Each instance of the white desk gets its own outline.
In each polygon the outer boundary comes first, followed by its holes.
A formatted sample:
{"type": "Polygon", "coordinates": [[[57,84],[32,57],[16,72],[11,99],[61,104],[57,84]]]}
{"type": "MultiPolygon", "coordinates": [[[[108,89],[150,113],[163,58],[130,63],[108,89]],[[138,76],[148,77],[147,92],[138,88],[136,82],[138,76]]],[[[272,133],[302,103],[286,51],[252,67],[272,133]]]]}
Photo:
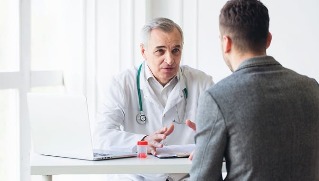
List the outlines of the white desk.
{"type": "Polygon", "coordinates": [[[39,154],[31,154],[31,175],[42,175],[43,181],[52,181],[52,176],[62,174],[126,174],[149,173],[188,173],[191,167],[191,161],[186,158],[164,159],[159,159],[151,155],[149,155],[147,159],[132,158],[116,159],[112,160],[98,161],[91,161],[71,159],[38,155],[39,154]]]}

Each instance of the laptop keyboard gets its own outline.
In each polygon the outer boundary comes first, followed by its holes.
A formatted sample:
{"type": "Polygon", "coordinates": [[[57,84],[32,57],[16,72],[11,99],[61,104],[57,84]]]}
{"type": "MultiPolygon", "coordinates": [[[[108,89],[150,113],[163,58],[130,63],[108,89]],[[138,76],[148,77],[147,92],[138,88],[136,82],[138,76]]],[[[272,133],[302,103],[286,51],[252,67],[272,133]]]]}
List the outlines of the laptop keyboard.
{"type": "Polygon", "coordinates": [[[94,155],[94,157],[104,157],[109,155],[110,154],[100,153],[93,153],[94,155]]]}

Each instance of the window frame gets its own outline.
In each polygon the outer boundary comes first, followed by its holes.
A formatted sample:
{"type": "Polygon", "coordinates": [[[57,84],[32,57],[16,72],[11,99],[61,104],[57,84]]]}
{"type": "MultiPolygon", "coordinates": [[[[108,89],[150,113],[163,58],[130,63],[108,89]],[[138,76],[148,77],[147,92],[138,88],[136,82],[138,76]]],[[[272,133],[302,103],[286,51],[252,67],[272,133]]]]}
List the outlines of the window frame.
{"type": "Polygon", "coordinates": [[[18,170],[17,177],[22,181],[29,181],[31,177],[30,176],[30,156],[31,142],[30,127],[28,118],[27,99],[27,92],[29,92],[31,87],[36,86],[46,86],[63,85],[63,73],[60,71],[31,71],[31,4],[31,0],[20,0],[19,3],[19,16],[18,14],[19,20],[19,61],[19,67],[18,71],[0,71],[0,89],[16,89],[18,92],[18,119],[18,123],[17,127],[19,135],[18,136],[18,156],[19,154],[18,163],[18,170]]]}

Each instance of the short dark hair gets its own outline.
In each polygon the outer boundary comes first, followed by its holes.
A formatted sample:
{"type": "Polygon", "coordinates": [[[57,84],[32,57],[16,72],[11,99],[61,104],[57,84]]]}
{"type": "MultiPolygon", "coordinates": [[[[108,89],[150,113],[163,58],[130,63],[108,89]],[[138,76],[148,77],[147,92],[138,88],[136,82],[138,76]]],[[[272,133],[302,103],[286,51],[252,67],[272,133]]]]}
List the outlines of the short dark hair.
{"type": "Polygon", "coordinates": [[[219,18],[219,22],[220,30],[222,34],[228,34],[232,40],[234,44],[239,51],[244,52],[251,51],[260,53],[266,50],[268,33],[269,33],[269,16],[267,7],[263,3],[258,0],[229,0],[224,6],[221,10],[219,18]]]}

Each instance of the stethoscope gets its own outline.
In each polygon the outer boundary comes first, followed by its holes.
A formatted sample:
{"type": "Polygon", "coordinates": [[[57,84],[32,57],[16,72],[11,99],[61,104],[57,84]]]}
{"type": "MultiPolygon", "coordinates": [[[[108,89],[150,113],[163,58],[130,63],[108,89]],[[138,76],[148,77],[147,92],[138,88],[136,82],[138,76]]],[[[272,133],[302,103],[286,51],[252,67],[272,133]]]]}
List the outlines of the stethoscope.
{"type": "MultiPolygon", "coordinates": [[[[139,108],[139,112],[136,116],[136,119],[137,123],[142,124],[140,125],[146,124],[147,120],[147,118],[144,112],[143,111],[142,99],[140,87],[140,76],[143,63],[139,66],[137,73],[137,90],[138,94],[139,108]]],[[[185,98],[186,100],[188,96],[188,92],[186,87],[185,89],[184,87],[183,92],[185,98]]],[[[178,115],[179,121],[174,121],[176,120],[172,121],[175,122],[179,124],[182,124],[181,120],[180,122],[179,113],[178,115]]],[[[185,108],[186,110],[186,106],[185,104],[185,108]]],[[[177,111],[177,108],[176,109],[177,111]]],[[[185,110],[184,111],[185,113],[185,110]]]]}

